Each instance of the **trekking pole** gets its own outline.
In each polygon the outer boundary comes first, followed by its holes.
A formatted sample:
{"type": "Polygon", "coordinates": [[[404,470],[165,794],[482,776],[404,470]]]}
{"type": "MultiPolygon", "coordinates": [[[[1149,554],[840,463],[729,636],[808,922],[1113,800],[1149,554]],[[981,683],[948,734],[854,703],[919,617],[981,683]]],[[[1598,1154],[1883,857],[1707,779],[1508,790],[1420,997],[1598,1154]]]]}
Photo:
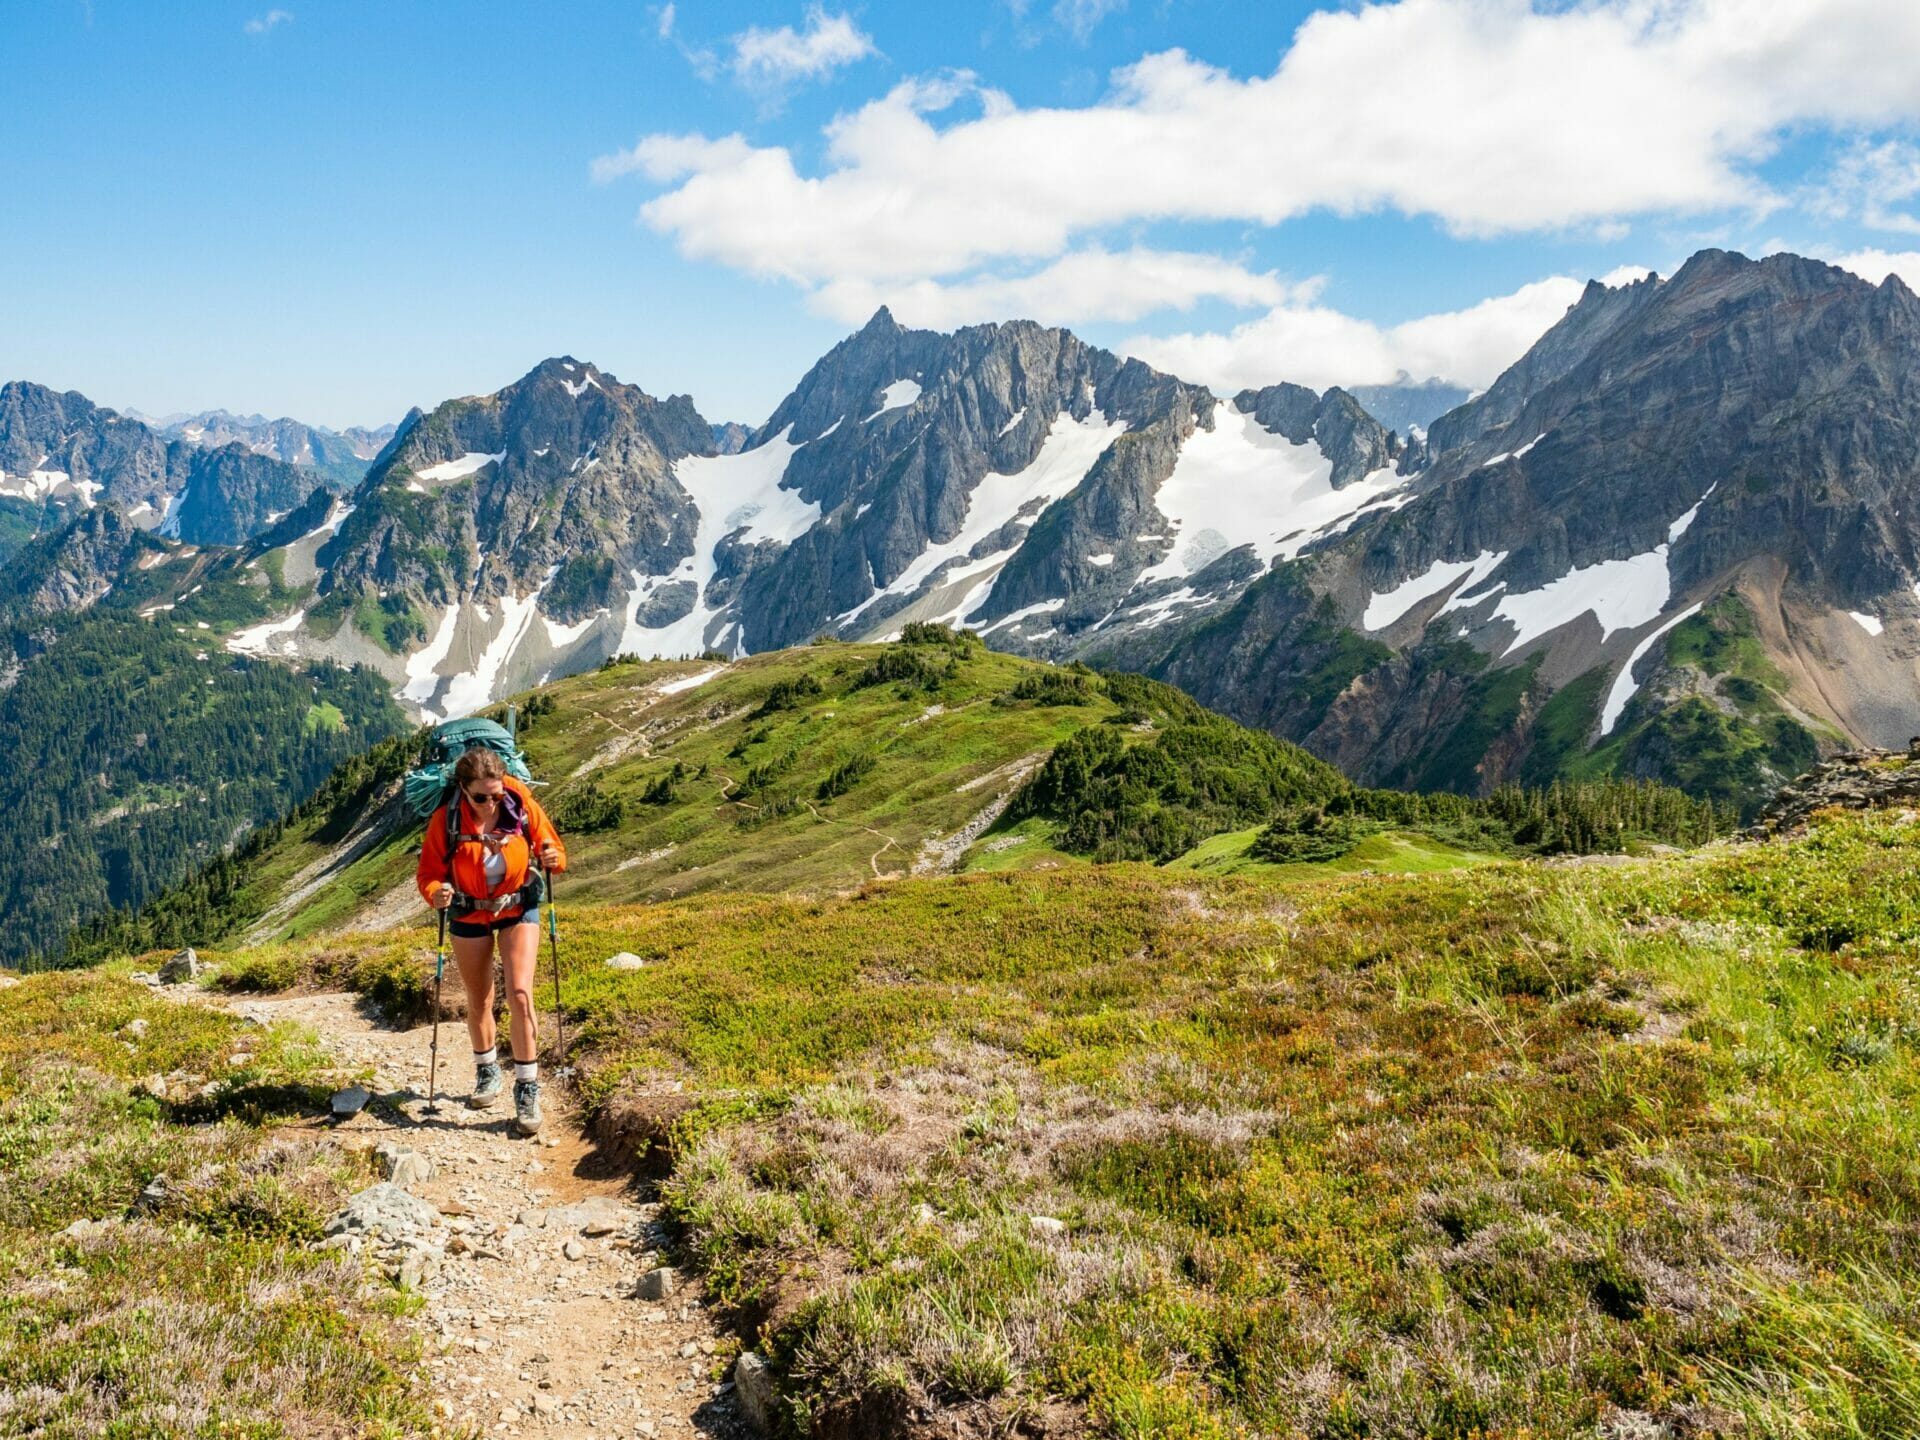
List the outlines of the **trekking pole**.
{"type": "Polygon", "coordinates": [[[430,1046],[430,1084],[427,1110],[437,1112],[436,1098],[438,1031],[442,979],[446,957],[447,907],[439,910],[439,935],[437,946],[433,1002],[430,1020],[432,1031],[430,1046]]]}
{"type": "Polygon", "coordinates": [[[547,910],[548,927],[553,963],[555,997],[556,1069],[565,1067],[564,1022],[562,1017],[561,970],[557,934],[557,914],[554,902],[551,873],[543,862],[541,867],[547,910]]]}

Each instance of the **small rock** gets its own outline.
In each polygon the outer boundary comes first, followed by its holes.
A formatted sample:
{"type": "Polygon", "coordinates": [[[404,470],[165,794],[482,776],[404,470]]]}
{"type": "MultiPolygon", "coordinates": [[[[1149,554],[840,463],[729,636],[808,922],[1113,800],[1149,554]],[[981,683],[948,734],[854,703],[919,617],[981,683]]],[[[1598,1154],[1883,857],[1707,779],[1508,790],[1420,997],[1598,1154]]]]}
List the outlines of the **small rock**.
{"type": "Polygon", "coordinates": [[[736,1399],[742,1416],[754,1430],[762,1434],[772,1434],[775,1394],[771,1372],[764,1358],[753,1351],[743,1351],[737,1360],[733,1372],[736,1399]]]}
{"type": "Polygon", "coordinates": [[[551,1212],[552,1221],[560,1228],[576,1230],[587,1236],[599,1236],[617,1233],[632,1228],[638,1218],[637,1213],[630,1207],[602,1196],[595,1196],[551,1212]]]}
{"type": "Polygon", "coordinates": [[[153,1213],[166,1198],[168,1191],[168,1177],[163,1173],[155,1176],[141,1191],[130,1208],[130,1213],[134,1215],[147,1215],[153,1213]]]}
{"type": "Polygon", "coordinates": [[[620,952],[606,959],[605,966],[618,970],[638,970],[644,967],[646,963],[643,958],[630,952],[620,952]]]}
{"type": "Polygon", "coordinates": [[[562,1247],[565,1258],[571,1261],[577,1261],[583,1259],[586,1252],[583,1244],[577,1239],[569,1238],[562,1247]]]}
{"type": "Polygon", "coordinates": [[[64,1237],[76,1239],[84,1239],[93,1233],[97,1226],[97,1222],[87,1218],[81,1218],[74,1221],[59,1233],[64,1237]]]}
{"type": "Polygon", "coordinates": [[[390,1182],[403,1187],[415,1183],[423,1183],[434,1176],[434,1167],[428,1158],[411,1148],[391,1140],[386,1140],[377,1145],[373,1152],[376,1163],[390,1182]]]}
{"type": "Polygon", "coordinates": [[[678,1275],[673,1267],[661,1266],[647,1272],[640,1277],[636,1292],[639,1298],[647,1300],[663,1300],[674,1294],[678,1287],[678,1275]]]}
{"type": "Polygon", "coordinates": [[[697,1343],[693,1341],[687,1341],[681,1345],[678,1352],[681,1358],[691,1358],[699,1353],[699,1348],[697,1343]]]}
{"type": "Polygon", "coordinates": [[[1035,1234],[1048,1237],[1064,1236],[1068,1228],[1067,1223],[1059,1218],[1045,1215],[1029,1215],[1029,1227],[1035,1234]]]}
{"type": "Polygon", "coordinates": [[[355,1085],[336,1092],[331,1099],[331,1112],[335,1118],[346,1118],[358,1114],[372,1097],[365,1088],[355,1085]]]}
{"type": "Polygon", "coordinates": [[[10,988],[21,983],[20,978],[8,975],[0,975],[0,989],[10,988]]]}
{"type": "Polygon", "coordinates": [[[164,963],[158,973],[159,982],[166,984],[182,983],[197,978],[202,969],[195,950],[190,946],[177,952],[164,963]]]}
{"type": "Polygon", "coordinates": [[[516,1407],[506,1406],[500,1410],[498,1417],[498,1423],[502,1425],[509,1425],[520,1419],[520,1413],[516,1407]]]}
{"type": "Polygon", "coordinates": [[[558,1415],[562,1407],[560,1401],[550,1394],[542,1392],[535,1395],[532,1402],[533,1413],[540,1418],[551,1418],[558,1415]]]}
{"type": "Polygon", "coordinates": [[[239,1068],[250,1064],[255,1057],[249,1052],[241,1051],[234,1054],[228,1058],[227,1063],[230,1068],[239,1068]]]}
{"type": "Polygon", "coordinates": [[[547,1225],[547,1212],[542,1209],[522,1209],[515,1217],[515,1223],[530,1229],[543,1228],[547,1225]]]}
{"type": "Polygon", "coordinates": [[[157,1099],[166,1100],[168,1093],[167,1079],[156,1073],[148,1076],[138,1083],[137,1088],[157,1099]]]}
{"type": "Polygon", "coordinates": [[[149,1021],[144,1017],[137,1017],[128,1023],[124,1028],[129,1035],[136,1039],[144,1038],[149,1028],[149,1021]]]}
{"type": "Polygon", "coordinates": [[[382,1182],[354,1195],[343,1210],[330,1219],[323,1228],[330,1235],[353,1231],[381,1231],[391,1234],[405,1234],[427,1230],[439,1223],[439,1213],[434,1206],[389,1182],[382,1182]]]}

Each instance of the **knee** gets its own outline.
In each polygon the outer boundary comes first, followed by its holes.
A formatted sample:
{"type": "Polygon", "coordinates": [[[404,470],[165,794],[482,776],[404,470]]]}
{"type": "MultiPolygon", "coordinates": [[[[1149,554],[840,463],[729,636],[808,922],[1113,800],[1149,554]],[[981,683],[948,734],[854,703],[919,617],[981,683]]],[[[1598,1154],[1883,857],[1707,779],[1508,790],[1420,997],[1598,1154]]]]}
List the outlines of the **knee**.
{"type": "Polygon", "coordinates": [[[516,1011],[531,1014],[533,1010],[533,993],[531,984],[515,984],[509,987],[509,1001],[516,1011]]]}

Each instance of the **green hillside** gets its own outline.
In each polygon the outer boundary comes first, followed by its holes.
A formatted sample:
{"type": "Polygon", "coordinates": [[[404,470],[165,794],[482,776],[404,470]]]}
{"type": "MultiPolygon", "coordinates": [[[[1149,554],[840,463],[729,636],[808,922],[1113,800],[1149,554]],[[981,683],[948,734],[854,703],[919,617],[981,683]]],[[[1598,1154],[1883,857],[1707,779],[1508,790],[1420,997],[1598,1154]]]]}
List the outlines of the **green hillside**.
{"type": "MultiPolygon", "coordinates": [[[[1697,842],[1725,828],[1716,811],[1656,787],[1601,786],[1472,800],[1361,790],[1298,747],[1222,718],[1160,682],[1018,659],[939,627],[918,627],[894,645],[817,644],[726,663],[616,661],[518,698],[519,732],[544,800],[567,840],[571,865],[558,890],[562,904],[661,900],[708,890],[829,894],[904,875],[1032,869],[1129,859],[1170,862],[1226,833],[1264,825],[1249,857],[1254,862],[1333,861],[1367,847],[1351,864],[1386,871],[1429,868],[1434,845],[1464,864],[1537,850],[1621,850],[1648,839],[1697,842]]],[[[136,916],[114,915],[74,939],[69,961],[163,945],[297,938],[318,932],[427,923],[412,882],[421,826],[394,798],[420,740],[402,736],[347,764],[300,809],[136,916]]]]}

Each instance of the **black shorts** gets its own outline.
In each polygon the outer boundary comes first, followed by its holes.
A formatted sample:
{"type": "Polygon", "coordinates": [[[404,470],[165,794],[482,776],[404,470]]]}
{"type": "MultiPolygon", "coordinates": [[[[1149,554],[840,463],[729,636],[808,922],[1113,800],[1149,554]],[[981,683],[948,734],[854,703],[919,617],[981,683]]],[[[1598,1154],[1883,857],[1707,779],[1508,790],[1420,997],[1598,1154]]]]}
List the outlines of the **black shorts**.
{"type": "Polygon", "coordinates": [[[455,920],[450,922],[450,932],[457,938],[485,938],[501,930],[520,924],[531,924],[537,927],[540,922],[540,910],[537,905],[523,910],[520,914],[494,919],[472,920],[455,920]]]}

